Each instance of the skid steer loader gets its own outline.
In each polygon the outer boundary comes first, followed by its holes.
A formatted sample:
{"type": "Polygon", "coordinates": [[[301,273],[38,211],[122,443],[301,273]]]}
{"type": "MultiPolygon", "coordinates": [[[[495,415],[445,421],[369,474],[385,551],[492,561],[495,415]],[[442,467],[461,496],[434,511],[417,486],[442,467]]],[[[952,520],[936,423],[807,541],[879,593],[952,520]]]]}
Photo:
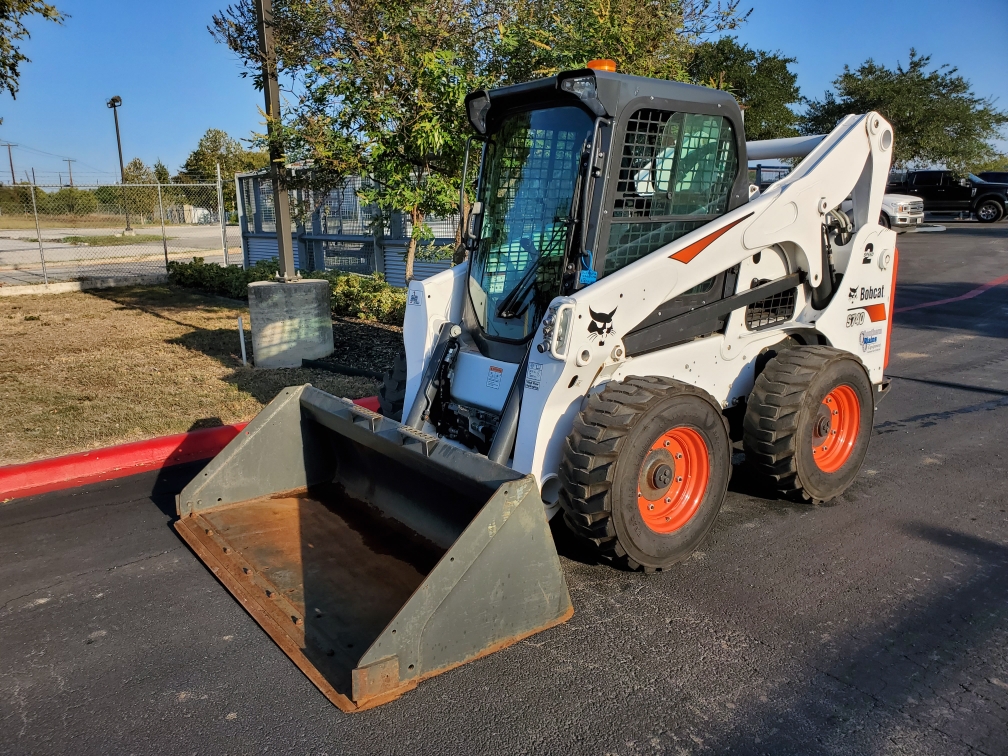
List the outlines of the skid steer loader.
{"type": "Polygon", "coordinates": [[[475,198],[466,225],[467,262],[408,287],[404,331],[405,359],[382,391],[382,415],[308,386],[286,388],[179,496],[177,529],[212,571],[326,696],[346,712],[385,702],[427,678],[566,620],[573,612],[548,520],[561,510],[567,526],[619,566],[651,572],[683,560],[704,540],[720,508],[732,470],[732,442],[742,440],[748,470],[769,480],[782,494],[819,502],[837,497],[852,483],[867,451],[875,405],[884,393],[897,259],[895,233],[877,225],[894,142],[892,127],[877,113],[847,116],[828,136],[746,143],[741,109],[725,91],[617,74],[606,62],[546,79],[468,95],[466,105],[472,128],[464,172],[479,155],[475,198]],[[747,180],[748,159],[803,158],[789,175],[762,193],[747,180]]]}

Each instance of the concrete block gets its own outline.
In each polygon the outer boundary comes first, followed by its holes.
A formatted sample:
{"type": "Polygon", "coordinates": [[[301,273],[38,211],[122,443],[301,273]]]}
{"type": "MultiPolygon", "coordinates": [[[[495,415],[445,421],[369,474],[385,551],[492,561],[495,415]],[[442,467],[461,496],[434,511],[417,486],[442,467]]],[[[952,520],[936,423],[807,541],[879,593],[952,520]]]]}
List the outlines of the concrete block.
{"type": "Polygon", "coordinates": [[[318,359],[331,355],[334,349],[330,300],[330,284],[324,280],[299,279],[291,282],[262,281],[249,284],[248,289],[254,360],[256,368],[300,367],[302,359],[318,359]]]}

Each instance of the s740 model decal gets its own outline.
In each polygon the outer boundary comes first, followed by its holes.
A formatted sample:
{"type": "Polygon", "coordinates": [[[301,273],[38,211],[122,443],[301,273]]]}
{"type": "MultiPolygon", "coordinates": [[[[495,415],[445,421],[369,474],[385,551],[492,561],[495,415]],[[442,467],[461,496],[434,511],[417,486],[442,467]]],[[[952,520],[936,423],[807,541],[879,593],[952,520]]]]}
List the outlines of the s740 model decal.
{"type": "Polygon", "coordinates": [[[848,328],[862,325],[867,317],[873,323],[886,320],[886,312],[884,303],[866,305],[849,310],[846,322],[846,327],[848,328]]]}

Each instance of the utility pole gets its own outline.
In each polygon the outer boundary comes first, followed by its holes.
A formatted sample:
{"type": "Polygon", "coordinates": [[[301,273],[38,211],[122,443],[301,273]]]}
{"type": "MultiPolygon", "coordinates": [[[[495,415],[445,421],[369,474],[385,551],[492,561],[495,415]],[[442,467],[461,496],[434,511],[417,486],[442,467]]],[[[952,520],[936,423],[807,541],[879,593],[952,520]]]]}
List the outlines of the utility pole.
{"type": "Polygon", "coordinates": [[[117,112],[117,108],[123,104],[120,96],[113,96],[107,103],[107,107],[113,109],[114,115],[121,175],[121,183],[126,226],[124,233],[127,235],[132,235],[133,231],[130,225],[128,209],[125,192],[125,181],[123,155],[122,152],[120,130],[117,112]]]}
{"type": "Polygon", "coordinates": [[[64,162],[68,162],[69,178],[69,184],[72,189],[73,187],[72,166],[72,162],[76,162],[76,160],[70,159],[64,159],[64,162]]]}
{"type": "Polygon", "coordinates": [[[280,95],[277,74],[277,61],[273,36],[272,0],[256,0],[259,43],[259,51],[261,58],[268,133],[270,138],[270,158],[278,251],[279,277],[285,280],[293,280],[295,272],[291,231],[289,196],[281,181],[281,171],[285,171],[284,158],[275,138],[280,119],[280,95]]]}
{"type": "Polygon", "coordinates": [[[8,151],[10,167],[12,183],[12,185],[16,184],[15,173],[13,164],[11,148],[18,145],[10,143],[2,143],[7,147],[8,151]]]}

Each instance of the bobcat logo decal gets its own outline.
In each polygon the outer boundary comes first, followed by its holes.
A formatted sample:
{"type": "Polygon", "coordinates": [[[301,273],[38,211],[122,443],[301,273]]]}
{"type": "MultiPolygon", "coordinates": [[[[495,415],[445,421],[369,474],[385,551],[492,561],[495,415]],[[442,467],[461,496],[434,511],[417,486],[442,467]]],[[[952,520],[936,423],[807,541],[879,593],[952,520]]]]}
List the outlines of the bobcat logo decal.
{"type": "Polygon", "coordinates": [[[597,313],[589,307],[589,313],[592,320],[588,327],[588,332],[591,338],[599,337],[599,346],[604,346],[604,338],[613,332],[612,320],[617,308],[608,313],[597,313]]]}
{"type": "Polygon", "coordinates": [[[857,301],[858,297],[858,287],[849,287],[849,298],[851,302],[857,301]]]}

